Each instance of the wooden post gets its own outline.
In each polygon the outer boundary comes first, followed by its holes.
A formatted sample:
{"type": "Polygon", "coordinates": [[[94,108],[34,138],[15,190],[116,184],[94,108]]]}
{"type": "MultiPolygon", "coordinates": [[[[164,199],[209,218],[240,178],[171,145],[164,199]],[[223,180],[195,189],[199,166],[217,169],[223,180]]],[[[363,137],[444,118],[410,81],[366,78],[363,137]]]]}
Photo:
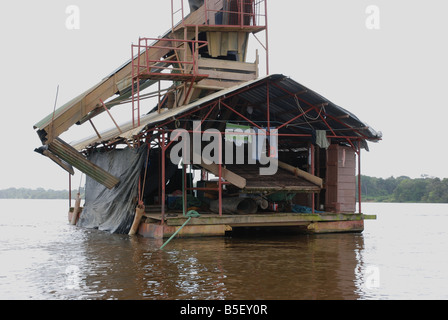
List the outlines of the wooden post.
{"type": "Polygon", "coordinates": [[[362,184],[361,169],[361,143],[362,142],[358,141],[358,200],[359,210],[359,214],[362,214],[362,197],[361,195],[362,189],[361,182],[362,184]]]}
{"type": "Polygon", "coordinates": [[[81,199],[80,194],[78,191],[75,203],[75,205],[71,220],[71,225],[76,225],[76,224],[78,217],[80,209],[81,199]]]}
{"type": "MultiPolygon", "coordinates": [[[[315,149],[313,144],[311,142],[310,146],[311,156],[311,173],[314,177],[315,175],[315,149]]],[[[313,215],[315,212],[315,195],[314,191],[311,195],[311,201],[312,205],[311,206],[313,215]]]]}
{"type": "Polygon", "coordinates": [[[69,209],[70,211],[72,201],[71,192],[72,192],[71,187],[71,175],[69,172],[69,209]]]}
{"type": "Polygon", "coordinates": [[[145,206],[141,204],[139,204],[136,208],[136,213],[135,215],[133,224],[129,232],[129,235],[134,235],[138,232],[138,228],[145,211],[145,206]]]}

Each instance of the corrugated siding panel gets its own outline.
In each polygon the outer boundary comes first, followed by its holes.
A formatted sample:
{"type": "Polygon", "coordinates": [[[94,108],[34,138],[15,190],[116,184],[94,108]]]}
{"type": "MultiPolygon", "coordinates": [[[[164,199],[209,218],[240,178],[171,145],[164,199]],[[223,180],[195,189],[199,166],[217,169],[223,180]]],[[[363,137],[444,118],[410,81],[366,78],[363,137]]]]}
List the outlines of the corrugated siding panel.
{"type": "Polygon", "coordinates": [[[56,155],[60,158],[87,175],[99,183],[105,186],[109,189],[113,188],[121,181],[109,173],[88,160],[84,157],[72,147],[57,137],[48,147],[51,152],[56,155]]]}

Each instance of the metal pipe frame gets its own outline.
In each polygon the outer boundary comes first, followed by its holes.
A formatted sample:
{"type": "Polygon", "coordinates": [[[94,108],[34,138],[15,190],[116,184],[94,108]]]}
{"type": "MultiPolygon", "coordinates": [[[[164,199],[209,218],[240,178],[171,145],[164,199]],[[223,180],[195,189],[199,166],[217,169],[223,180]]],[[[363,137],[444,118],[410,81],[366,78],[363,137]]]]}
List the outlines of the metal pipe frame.
{"type": "MultiPolygon", "coordinates": [[[[341,121],[335,117],[326,113],[325,112],[325,116],[326,116],[337,122],[347,128],[347,129],[355,132],[365,139],[369,138],[366,136],[361,132],[355,128],[353,128],[346,124],[341,121]]],[[[319,108],[316,106],[301,98],[296,94],[294,94],[277,85],[274,81],[273,85],[277,87],[279,89],[285,92],[303,102],[315,110],[320,112],[319,108]]],[[[312,109],[307,109],[309,110],[308,111],[304,113],[308,113],[312,109]]],[[[333,129],[331,129],[331,130],[335,136],[333,129]]],[[[358,137],[352,137],[355,138],[360,138],[358,137]]],[[[328,124],[327,125],[329,128],[328,124]]]]}
{"type": "MultiPolygon", "coordinates": [[[[152,45],[148,45],[148,40],[153,41],[157,41],[162,42],[162,41],[179,43],[183,43],[185,48],[187,44],[192,44],[193,48],[193,52],[195,52],[201,48],[208,45],[207,41],[194,40],[182,39],[170,39],[148,38],[139,38],[139,45],[132,45],[133,48],[138,48],[138,53],[140,58],[141,53],[145,52],[145,65],[141,65],[139,58],[138,60],[138,66],[134,66],[134,68],[137,67],[137,75],[142,75],[141,69],[145,69],[148,74],[152,74],[151,69],[155,68],[160,69],[165,69],[182,71],[185,73],[186,69],[181,67],[175,68],[170,66],[156,65],[155,64],[159,63],[171,65],[193,65],[192,70],[196,71],[197,59],[197,55],[195,54],[192,55],[192,60],[158,60],[149,58],[149,49],[163,49],[172,50],[176,52],[179,50],[184,50],[179,47],[175,46],[152,45]],[[146,43],[143,46],[142,42],[146,43]]],[[[153,74],[159,74],[158,72],[153,74]]]]}
{"type": "MultiPolygon", "coordinates": [[[[166,164],[166,150],[170,147],[174,140],[170,141],[165,141],[166,132],[174,131],[176,129],[159,129],[161,142],[162,158],[162,169],[161,167],[162,174],[161,185],[162,193],[161,197],[162,213],[162,221],[164,221],[166,210],[165,202],[166,194],[166,178],[165,174],[166,164]]],[[[194,187],[188,188],[184,184],[185,190],[211,190],[218,191],[219,203],[219,215],[222,216],[222,198],[223,186],[230,183],[222,180],[222,163],[221,160],[219,164],[218,183],[218,188],[208,187],[194,187]]],[[[358,157],[358,167],[359,171],[358,178],[359,188],[358,192],[359,196],[359,210],[361,213],[361,189],[360,180],[361,175],[360,166],[360,142],[357,149],[358,157]]],[[[206,107],[211,107],[201,121],[202,125],[216,107],[218,102],[212,104],[210,104],[206,107]]],[[[314,174],[315,168],[314,146],[311,143],[311,173],[314,174]]],[[[309,137],[312,135],[306,134],[277,134],[277,136],[302,137],[309,137]]],[[[190,133],[203,133],[207,131],[199,130],[199,126],[190,130],[185,130],[190,133]]],[[[220,132],[221,136],[219,149],[220,154],[218,158],[222,159],[222,141],[224,132],[220,132]]],[[[222,102],[220,103],[234,112],[236,114],[242,115],[233,108],[222,102]]],[[[315,196],[313,193],[312,198],[312,212],[315,213],[315,196]]],[[[256,134],[254,133],[239,133],[237,132],[233,134],[256,134]]],[[[331,137],[336,137],[341,138],[341,136],[328,136],[331,137]]],[[[184,177],[184,183],[186,183],[185,175],[184,177]]],[[[346,137],[350,139],[354,137],[346,137]]]]}
{"type": "MultiPolygon", "coordinates": [[[[266,52],[266,74],[270,75],[269,60],[269,43],[268,20],[268,15],[267,0],[238,0],[237,6],[240,7],[238,11],[221,10],[211,9],[208,5],[208,0],[204,0],[204,8],[205,26],[210,27],[229,28],[233,28],[237,27],[242,30],[257,27],[261,27],[258,31],[265,30],[265,45],[256,37],[255,30],[252,33],[266,52]],[[236,25],[220,24],[222,25],[210,24],[209,15],[218,13],[219,12],[230,14],[237,14],[239,23],[236,25]],[[251,5],[251,13],[245,13],[245,5],[251,5]],[[247,15],[252,22],[247,25],[244,22],[247,15]],[[260,12],[262,7],[264,7],[264,13],[260,12]],[[262,23],[262,19],[264,16],[264,23],[262,23]]],[[[174,0],[171,0],[171,16],[172,32],[173,34],[175,29],[174,20],[174,15],[180,11],[182,12],[181,25],[185,28],[192,27],[198,29],[198,25],[185,24],[185,17],[184,2],[180,0],[180,9],[174,11],[174,0]]]]}
{"type": "MultiPolygon", "coordinates": [[[[121,128],[120,128],[115,120],[109,110],[104,103],[103,100],[100,99],[100,101],[105,110],[108,114],[112,120],[116,127],[120,133],[121,135],[122,133],[122,132],[121,128]]],[[[96,132],[96,129],[95,130],[96,132]]]]}
{"type": "MultiPolygon", "coordinates": [[[[204,0],[204,15],[206,18],[206,26],[227,27],[233,27],[237,26],[240,28],[244,28],[256,26],[265,27],[267,26],[267,0],[237,0],[238,11],[223,10],[218,10],[210,8],[208,4],[209,0],[204,0]],[[220,24],[222,25],[211,24],[209,23],[210,19],[209,18],[210,14],[215,14],[219,12],[238,15],[238,24],[228,25],[220,24]],[[247,14],[245,11],[245,5],[251,5],[252,13],[248,12],[247,14]],[[249,21],[252,21],[252,25],[248,24],[249,25],[244,24],[245,17],[250,17],[249,21]],[[264,2],[265,6],[265,10],[264,14],[260,12],[260,8],[264,2]],[[265,17],[265,23],[260,23],[261,17],[265,17]]],[[[182,0],[180,0],[180,8],[175,11],[174,6],[174,0],[171,0],[172,18],[172,28],[174,31],[174,15],[180,11],[182,12],[182,25],[186,26],[185,25],[185,13],[184,4],[182,0]]]]}
{"type": "MultiPolygon", "coordinates": [[[[140,126],[140,81],[142,76],[161,76],[172,77],[170,74],[161,72],[161,70],[179,71],[182,73],[177,76],[189,76],[191,83],[184,99],[184,103],[186,102],[195,82],[197,78],[198,66],[197,62],[199,49],[208,45],[207,41],[180,39],[141,38],[140,37],[138,45],[131,44],[131,57],[132,81],[131,85],[132,101],[132,122],[134,128],[140,126]],[[157,60],[149,58],[149,49],[163,49],[172,50],[176,53],[175,56],[178,57],[177,51],[182,49],[176,46],[162,45],[148,45],[148,41],[183,43],[185,52],[184,56],[184,60],[157,60]],[[193,45],[192,60],[186,60],[187,56],[186,52],[188,43],[193,45]],[[137,66],[134,61],[134,49],[138,50],[137,66]],[[186,65],[192,65],[191,72],[187,73],[186,65]],[[145,64],[142,65],[141,57],[144,52],[145,56],[145,64]],[[159,72],[151,72],[154,67],[159,72]],[[180,67],[172,67],[177,65],[180,67]],[[142,69],[147,72],[142,72],[142,69]]],[[[160,98],[159,103],[158,111],[160,114],[160,98]]],[[[160,80],[159,87],[160,89],[160,80]]]]}
{"type": "MultiPolygon", "coordinates": [[[[292,137],[309,138],[313,135],[309,134],[305,134],[283,133],[272,134],[274,133],[270,134],[273,136],[280,137],[292,137]]],[[[257,133],[252,132],[235,132],[231,134],[234,135],[257,135],[257,133]]],[[[190,130],[185,130],[189,133],[199,133],[203,134],[208,132],[205,130],[197,130],[194,129],[190,130]]],[[[328,138],[340,138],[349,139],[354,137],[348,136],[343,136],[327,135],[328,138]]],[[[176,130],[177,129],[165,129],[166,132],[172,132],[176,130]]],[[[174,142],[170,141],[169,145],[174,142]]],[[[176,137],[180,136],[178,134],[176,137]]],[[[264,129],[261,130],[265,131],[264,129]]],[[[221,133],[224,134],[226,133],[221,133]]]]}
{"type": "MultiPolygon", "coordinates": [[[[311,174],[314,175],[315,175],[315,149],[313,144],[311,143],[310,143],[311,161],[311,174]]],[[[311,206],[312,210],[312,214],[315,214],[315,193],[313,192],[311,196],[312,198],[312,204],[311,206]]]]}
{"type": "MultiPolygon", "coordinates": [[[[201,125],[206,121],[218,105],[222,105],[229,110],[255,127],[263,130],[258,124],[246,117],[225,101],[231,98],[255,87],[266,84],[266,90],[267,94],[266,101],[267,106],[266,115],[268,122],[268,128],[270,128],[270,85],[274,85],[286,92],[291,96],[297,96],[292,93],[284,90],[274,82],[268,81],[255,84],[257,85],[248,86],[237,92],[232,93],[194,109],[180,116],[174,117],[151,129],[156,130],[163,133],[160,135],[162,152],[162,174],[161,185],[162,193],[161,197],[162,211],[162,221],[164,221],[165,214],[166,182],[165,170],[166,168],[166,157],[165,153],[173,141],[169,142],[165,140],[167,132],[173,131],[175,129],[161,129],[161,128],[178,120],[183,119],[204,109],[209,108],[206,114],[201,120],[201,125]]],[[[362,138],[358,136],[337,135],[322,115],[320,115],[321,119],[333,134],[327,136],[330,138],[345,139],[354,147],[353,140],[359,141],[356,150],[358,157],[358,187],[359,211],[362,211],[361,202],[361,146],[360,142],[362,138]]],[[[222,163],[219,163],[218,188],[193,188],[185,188],[185,190],[216,190],[219,194],[219,206],[220,210],[219,214],[222,215],[222,187],[229,183],[222,180],[222,163]]],[[[310,108],[278,127],[283,128],[312,110],[321,111],[318,107],[298,97],[298,99],[307,104],[310,108]]],[[[277,136],[282,137],[311,137],[311,134],[278,133],[277,136]]],[[[311,146],[311,171],[313,175],[315,171],[314,147],[311,146]]],[[[190,133],[205,133],[197,127],[186,131],[190,133]]],[[[356,129],[351,128],[335,118],[325,114],[325,115],[342,124],[349,129],[356,132],[356,129]]],[[[220,132],[221,136],[220,143],[220,159],[222,156],[222,144],[223,132],[220,132]]],[[[313,194],[312,205],[313,212],[315,212],[315,198],[313,194]]],[[[252,133],[240,133],[246,135],[252,133]]]]}

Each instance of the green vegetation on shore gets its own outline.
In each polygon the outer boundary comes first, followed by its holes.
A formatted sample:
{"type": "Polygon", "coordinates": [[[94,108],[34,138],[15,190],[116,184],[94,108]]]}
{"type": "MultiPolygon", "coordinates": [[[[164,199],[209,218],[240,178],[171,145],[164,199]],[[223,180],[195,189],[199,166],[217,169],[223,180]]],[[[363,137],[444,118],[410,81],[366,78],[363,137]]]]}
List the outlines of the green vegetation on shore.
{"type": "MultiPolygon", "coordinates": [[[[379,202],[439,203],[448,203],[448,178],[443,179],[426,176],[422,176],[421,178],[413,179],[406,176],[383,178],[372,177],[363,175],[361,185],[362,201],[379,202]]],[[[0,199],[68,199],[69,195],[68,190],[46,190],[42,188],[33,189],[23,188],[9,188],[0,191],[0,199]]],[[[75,199],[77,190],[72,190],[72,199],[75,199]]],[[[81,197],[84,197],[84,188],[81,188],[81,197]]]]}
{"type": "Polygon", "coordinates": [[[421,203],[448,203],[448,178],[441,179],[439,178],[422,175],[422,178],[412,179],[406,176],[401,176],[396,178],[392,177],[385,179],[366,176],[362,175],[361,188],[362,201],[381,202],[398,202],[421,203]]]}

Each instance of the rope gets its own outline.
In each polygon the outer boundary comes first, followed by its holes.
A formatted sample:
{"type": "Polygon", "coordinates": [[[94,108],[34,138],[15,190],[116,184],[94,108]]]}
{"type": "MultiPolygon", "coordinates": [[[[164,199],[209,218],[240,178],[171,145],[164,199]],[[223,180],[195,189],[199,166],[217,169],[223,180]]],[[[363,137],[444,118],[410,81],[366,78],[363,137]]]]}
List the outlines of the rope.
{"type": "Polygon", "coordinates": [[[322,111],[326,112],[325,109],[325,107],[321,107],[321,108],[317,116],[317,117],[314,118],[308,115],[302,108],[299,102],[297,95],[294,95],[294,99],[300,112],[304,114],[304,118],[307,124],[314,130],[313,126],[311,124],[307,119],[314,121],[318,120],[321,117],[322,111]]]}

